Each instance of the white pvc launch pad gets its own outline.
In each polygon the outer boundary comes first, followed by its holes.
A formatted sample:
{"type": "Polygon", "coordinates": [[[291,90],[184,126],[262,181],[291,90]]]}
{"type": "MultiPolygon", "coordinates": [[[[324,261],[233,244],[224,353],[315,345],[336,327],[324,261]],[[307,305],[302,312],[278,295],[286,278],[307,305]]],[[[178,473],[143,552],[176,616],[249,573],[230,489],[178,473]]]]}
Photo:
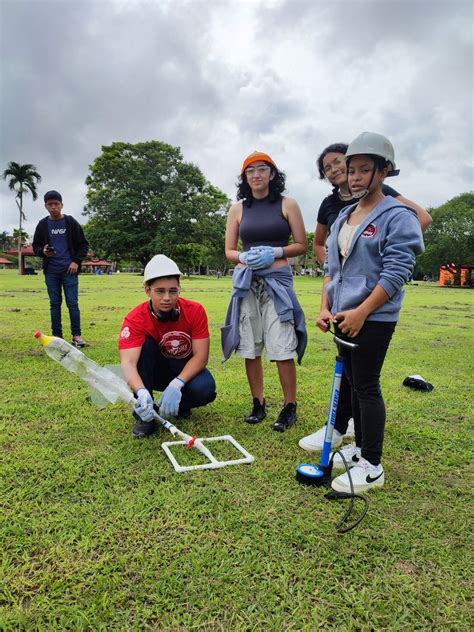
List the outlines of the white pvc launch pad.
{"type": "Polygon", "coordinates": [[[176,472],[183,472],[195,470],[216,469],[232,465],[247,464],[254,462],[254,457],[247,452],[232,436],[228,435],[223,436],[202,438],[203,439],[196,439],[192,447],[197,449],[208,458],[209,462],[203,464],[183,466],[178,463],[171,450],[171,446],[182,445],[186,446],[189,443],[186,441],[180,441],[166,442],[162,443],[162,447],[172,464],[176,472]],[[244,456],[240,458],[224,461],[220,461],[215,458],[210,451],[203,443],[214,442],[215,441],[226,441],[232,445],[239,452],[244,456]]]}

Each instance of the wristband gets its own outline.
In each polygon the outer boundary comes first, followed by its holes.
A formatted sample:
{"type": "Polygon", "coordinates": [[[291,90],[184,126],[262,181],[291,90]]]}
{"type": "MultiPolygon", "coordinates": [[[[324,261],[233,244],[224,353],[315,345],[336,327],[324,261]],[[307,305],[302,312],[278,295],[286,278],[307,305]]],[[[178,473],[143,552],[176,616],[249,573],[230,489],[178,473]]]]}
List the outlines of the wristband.
{"type": "Polygon", "coordinates": [[[284,248],[282,247],[274,247],[275,258],[283,258],[285,257],[284,248]]]}

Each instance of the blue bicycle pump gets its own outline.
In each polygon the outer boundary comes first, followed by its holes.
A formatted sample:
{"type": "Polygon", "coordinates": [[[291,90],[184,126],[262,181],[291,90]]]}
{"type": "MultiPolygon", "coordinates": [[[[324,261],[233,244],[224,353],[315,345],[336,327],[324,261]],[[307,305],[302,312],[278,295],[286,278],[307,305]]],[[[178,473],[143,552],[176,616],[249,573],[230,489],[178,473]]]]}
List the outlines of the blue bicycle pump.
{"type": "MultiPolygon", "coordinates": [[[[296,478],[299,482],[307,485],[322,486],[329,487],[331,479],[332,467],[332,460],[330,456],[332,445],[332,439],[337,410],[342,376],[344,364],[342,355],[336,355],[336,363],[333,380],[330,404],[326,425],[325,438],[319,466],[307,463],[298,465],[296,469],[296,478]]],[[[352,350],[356,350],[359,345],[340,338],[328,328],[336,345],[340,345],[352,350]]]]}
{"type": "MultiPolygon", "coordinates": [[[[331,456],[332,440],[338,405],[342,375],[344,366],[342,355],[337,355],[332,387],[329,411],[326,423],[325,437],[319,466],[305,463],[297,466],[296,471],[296,479],[301,483],[306,485],[330,487],[333,463],[331,456]]],[[[355,493],[349,468],[341,452],[340,453],[346,469],[351,487],[351,493],[331,491],[325,494],[327,500],[350,499],[349,507],[336,527],[337,533],[344,534],[354,529],[364,518],[368,510],[368,501],[365,496],[355,493]],[[364,502],[363,510],[355,521],[347,526],[347,520],[351,516],[356,498],[364,502]]],[[[333,340],[336,344],[355,351],[359,345],[340,338],[334,333],[328,329],[333,336],[333,340]]]]}
{"type": "Polygon", "coordinates": [[[324,443],[319,466],[305,463],[297,466],[296,471],[296,478],[299,482],[307,485],[322,486],[328,486],[331,480],[332,468],[332,460],[330,460],[330,454],[332,446],[332,439],[338,404],[343,368],[343,356],[337,355],[332,387],[330,403],[326,426],[324,443]]]}

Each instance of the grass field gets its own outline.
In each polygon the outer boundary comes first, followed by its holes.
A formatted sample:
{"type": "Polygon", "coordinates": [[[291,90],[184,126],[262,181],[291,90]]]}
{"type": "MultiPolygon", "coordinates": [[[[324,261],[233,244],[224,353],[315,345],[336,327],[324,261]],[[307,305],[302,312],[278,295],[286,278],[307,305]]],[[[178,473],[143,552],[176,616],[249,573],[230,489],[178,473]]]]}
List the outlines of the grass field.
{"type": "MultiPolygon", "coordinates": [[[[183,280],[183,296],[203,302],[208,312],[212,334],[210,367],[218,386],[218,399],[180,425],[187,433],[208,436],[230,433],[256,457],[253,465],[177,475],[159,445],[172,437],[164,430],[145,441],[132,440],[130,412],[118,405],[99,410],[90,403],[86,386],[47,357],[32,336],[37,328],[49,333],[49,305],[42,275],[20,278],[13,272],[0,270],[1,386],[1,429],[2,459],[0,532],[1,564],[0,629],[11,630],[472,630],[470,531],[472,522],[471,459],[474,291],[420,284],[407,287],[405,307],[385,363],[382,383],[388,412],[384,460],[386,485],[370,494],[370,512],[359,528],[345,536],[336,535],[335,526],[346,505],[325,501],[322,491],[299,486],[293,477],[296,464],[314,459],[298,447],[298,439],[325,423],[335,351],[331,338],[315,331],[314,319],[320,299],[321,279],[296,278],[296,288],[308,320],[309,344],[302,366],[298,368],[299,420],[294,428],[280,436],[268,427],[280,409],[281,399],[275,366],[265,363],[269,417],[255,428],[241,421],[251,404],[242,363],[236,356],[221,366],[219,336],[230,292],[230,280],[200,277],[183,280]],[[433,393],[419,393],[401,386],[404,377],[417,372],[435,385],[433,393]]],[[[124,314],[144,299],[140,278],[131,274],[80,278],[83,335],[90,344],[85,353],[101,364],[117,363],[116,339],[124,314]]]]}

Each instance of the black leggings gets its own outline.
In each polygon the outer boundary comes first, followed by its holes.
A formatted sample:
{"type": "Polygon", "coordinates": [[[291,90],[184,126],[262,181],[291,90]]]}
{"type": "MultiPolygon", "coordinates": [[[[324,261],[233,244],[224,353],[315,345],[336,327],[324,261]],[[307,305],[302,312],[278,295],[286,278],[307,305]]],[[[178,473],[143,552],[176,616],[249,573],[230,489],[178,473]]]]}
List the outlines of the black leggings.
{"type": "Polygon", "coordinates": [[[362,457],[374,465],[378,465],[381,459],[384,435],[385,421],[385,406],[380,386],[380,375],[384,360],[397,322],[366,321],[358,335],[354,338],[347,338],[338,329],[337,332],[342,338],[358,344],[359,348],[355,350],[347,349],[341,346],[339,350],[344,359],[344,371],[350,384],[352,395],[352,407],[355,431],[356,445],[361,448],[362,457]]]}
{"type": "Polygon", "coordinates": [[[339,396],[335,424],[335,428],[340,434],[344,435],[347,431],[349,418],[353,417],[352,408],[352,394],[350,385],[345,372],[342,373],[339,396]]]}

